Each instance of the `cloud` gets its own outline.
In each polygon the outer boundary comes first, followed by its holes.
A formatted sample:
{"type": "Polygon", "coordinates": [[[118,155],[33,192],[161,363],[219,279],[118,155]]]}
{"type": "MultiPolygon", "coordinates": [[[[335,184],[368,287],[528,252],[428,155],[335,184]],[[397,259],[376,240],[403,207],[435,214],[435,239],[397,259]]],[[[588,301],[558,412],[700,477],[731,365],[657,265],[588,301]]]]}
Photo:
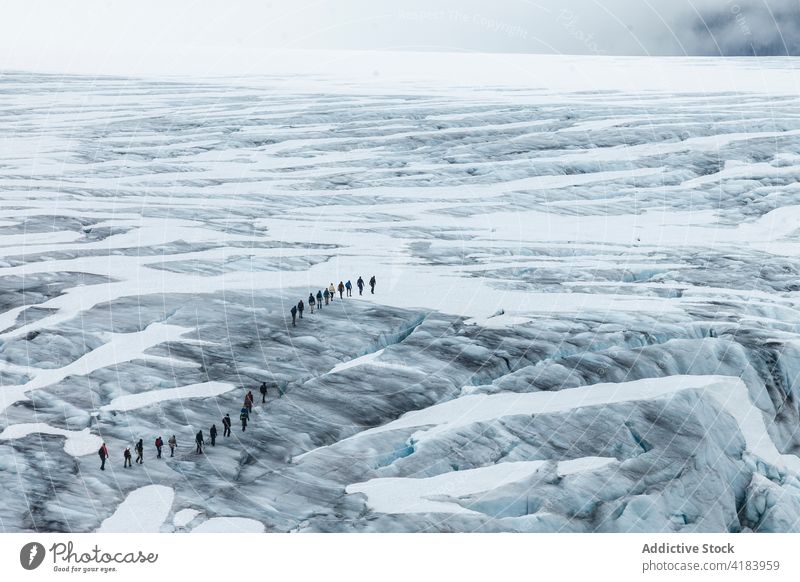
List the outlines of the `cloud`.
{"type": "Polygon", "coordinates": [[[270,58],[271,51],[311,49],[399,50],[620,55],[800,55],[800,0],[516,0],[288,0],[241,0],[228,4],[212,0],[139,0],[135,3],[110,0],[3,0],[3,16],[0,20],[0,71],[13,69],[136,74],[185,71],[254,70],[270,58]]]}
{"type": "Polygon", "coordinates": [[[677,15],[674,28],[681,43],[688,54],[734,56],[795,56],[800,54],[800,4],[795,0],[722,0],[713,3],[703,4],[677,15]]]}

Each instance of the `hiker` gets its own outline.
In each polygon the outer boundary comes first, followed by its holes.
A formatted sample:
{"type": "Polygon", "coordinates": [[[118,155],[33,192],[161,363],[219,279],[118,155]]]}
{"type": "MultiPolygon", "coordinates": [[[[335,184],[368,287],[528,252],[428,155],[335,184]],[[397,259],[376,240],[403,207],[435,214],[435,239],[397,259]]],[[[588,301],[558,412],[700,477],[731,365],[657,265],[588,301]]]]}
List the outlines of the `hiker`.
{"type": "Polygon", "coordinates": [[[126,447],[124,451],[124,468],[130,467],[132,466],[131,457],[132,457],[131,452],[129,447],[126,447]]]}
{"type": "Polygon", "coordinates": [[[292,318],[292,325],[296,327],[296,322],[297,308],[296,306],[292,306],[290,310],[290,311],[292,318]]]}
{"type": "Polygon", "coordinates": [[[157,449],[157,457],[158,459],[162,458],[161,452],[162,454],[163,441],[161,437],[162,436],[158,436],[155,441],[155,446],[157,449]]]}
{"type": "Polygon", "coordinates": [[[244,405],[247,409],[248,410],[248,414],[252,412],[252,409],[254,401],[254,397],[252,391],[248,391],[245,397],[244,405]]]}
{"type": "Polygon", "coordinates": [[[309,296],[308,301],[310,313],[312,314],[314,313],[315,303],[315,299],[313,293],[310,293],[309,296]]]}
{"type": "Polygon", "coordinates": [[[337,287],[340,297],[340,299],[343,299],[343,294],[345,287],[343,282],[341,280],[337,287]]]}
{"type": "Polygon", "coordinates": [[[303,317],[304,307],[305,309],[304,303],[302,299],[298,302],[297,307],[299,314],[300,319],[304,318],[303,317]]]}
{"type": "Polygon", "coordinates": [[[357,281],[357,285],[359,289],[359,295],[362,295],[364,286],[364,282],[360,275],[357,281]]]}
{"type": "Polygon", "coordinates": [[[244,432],[246,429],[247,424],[249,417],[249,413],[247,409],[243,407],[240,414],[240,419],[242,423],[242,431],[244,432]]]}
{"type": "Polygon", "coordinates": [[[137,457],[136,460],[137,464],[143,464],[143,439],[140,438],[136,445],[135,444],[135,449],[137,453],[137,457]]]}
{"type": "Polygon", "coordinates": [[[352,296],[352,285],[350,280],[348,280],[345,284],[345,288],[347,292],[347,296],[350,297],[352,296]]]}
{"type": "Polygon", "coordinates": [[[211,442],[211,446],[214,447],[217,434],[217,429],[214,423],[212,426],[209,431],[211,442]]]}
{"type": "Polygon", "coordinates": [[[204,438],[203,437],[202,430],[199,430],[196,436],[196,443],[197,447],[196,451],[199,455],[203,453],[204,438]]]}
{"type": "Polygon", "coordinates": [[[266,382],[262,382],[261,386],[260,387],[260,392],[262,396],[262,403],[266,402],[267,391],[267,387],[266,382]]]}
{"type": "Polygon", "coordinates": [[[322,291],[318,289],[318,292],[316,296],[318,309],[322,309],[323,295],[322,291]]]}
{"type": "Polygon", "coordinates": [[[107,443],[102,443],[102,444],[98,452],[101,459],[101,465],[100,469],[104,471],[105,463],[107,457],[109,456],[108,451],[106,444],[107,443]]]}
{"type": "Polygon", "coordinates": [[[170,450],[171,455],[169,456],[174,457],[174,451],[177,446],[177,440],[175,435],[173,435],[168,439],[168,443],[170,450]]]}
{"type": "Polygon", "coordinates": [[[369,283],[369,284],[371,288],[371,293],[374,294],[374,291],[376,283],[376,279],[374,275],[370,278],[369,283]]]}
{"type": "Polygon", "coordinates": [[[330,296],[329,292],[327,288],[324,289],[323,295],[325,303],[325,305],[328,305],[330,296]]]}
{"type": "Polygon", "coordinates": [[[331,301],[332,303],[335,297],[336,289],[332,281],[329,286],[328,289],[331,301]]]}
{"type": "Polygon", "coordinates": [[[231,436],[231,420],[228,412],[222,420],[223,428],[223,437],[227,437],[231,436]]]}

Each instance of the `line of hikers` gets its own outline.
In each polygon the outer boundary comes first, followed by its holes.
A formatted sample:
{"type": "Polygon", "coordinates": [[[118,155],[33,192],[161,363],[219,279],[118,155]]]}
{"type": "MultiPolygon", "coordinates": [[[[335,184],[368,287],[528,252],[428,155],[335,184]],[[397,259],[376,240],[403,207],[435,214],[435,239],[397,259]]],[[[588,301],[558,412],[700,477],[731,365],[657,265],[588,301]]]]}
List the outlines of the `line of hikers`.
{"type": "MultiPolygon", "coordinates": [[[[252,412],[254,397],[252,391],[248,390],[239,416],[243,432],[245,431],[252,412]]],[[[136,453],[135,463],[143,465],[144,449],[143,439],[140,438],[133,448],[136,453]]],[[[202,429],[195,435],[196,453],[201,455],[206,445],[202,429]]],[[[227,437],[231,436],[231,427],[232,423],[230,414],[226,413],[222,420],[223,436],[227,437]]],[[[104,442],[98,451],[101,461],[101,470],[105,470],[105,463],[109,455],[107,446],[104,442]]],[[[132,455],[130,447],[126,447],[123,452],[124,462],[124,468],[132,467],[132,455]]],[[[170,451],[170,457],[173,457],[178,445],[176,436],[173,434],[167,441],[170,451]]],[[[157,453],[156,458],[161,460],[164,441],[159,435],[154,442],[157,453]]],[[[212,424],[209,433],[211,447],[215,446],[218,432],[216,425],[212,424]]],[[[262,382],[259,390],[262,396],[262,404],[266,403],[267,391],[267,382],[262,382]]],[[[279,398],[282,394],[279,386],[279,398]]]]}
{"type": "MultiPolygon", "coordinates": [[[[345,292],[347,297],[352,297],[352,284],[349,279],[345,284],[342,280],[336,287],[332,281],[329,286],[323,290],[319,290],[315,296],[312,290],[308,297],[308,306],[310,311],[313,315],[315,307],[320,311],[323,307],[323,300],[325,306],[333,302],[337,291],[343,300],[345,292]]],[[[292,318],[292,325],[296,326],[297,315],[301,320],[306,306],[302,298],[295,307],[294,304],[290,310],[292,318]]],[[[359,291],[359,295],[363,295],[365,284],[360,275],[356,283],[359,291]]],[[[371,294],[374,294],[376,283],[376,279],[373,274],[369,280],[371,294]]]]}

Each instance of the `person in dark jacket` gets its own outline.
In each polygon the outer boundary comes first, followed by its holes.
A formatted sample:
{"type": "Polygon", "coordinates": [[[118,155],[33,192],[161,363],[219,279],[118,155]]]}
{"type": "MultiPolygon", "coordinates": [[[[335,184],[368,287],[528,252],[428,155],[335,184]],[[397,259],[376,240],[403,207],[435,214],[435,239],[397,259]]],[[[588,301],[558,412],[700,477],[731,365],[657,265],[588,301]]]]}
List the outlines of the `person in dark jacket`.
{"type": "Polygon", "coordinates": [[[350,280],[348,280],[345,284],[345,288],[347,292],[347,296],[350,297],[352,296],[352,285],[350,280]]]}
{"type": "Polygon", "coordinates": [[[131,456],[132,458],[131,452],[129,447],[126,447],[124,451],[124,468],[132,467],[131,456]]]}
{"type": "Polygon", "coordinates": [[[292,326],[296,326],[297,307],[293,305],[290,310],[290,311],[292,318],[292,326]]]}
{"type": "Polygon", "coordinates": [[[177,440],[175,435],[173,435],[168,439],[168,443],[170,450],[171,455],[169,456],[174,457],[174,451],[177,446],[177,440]]]}
{"type": "Polygon", "coordinates": [[[365,285],[363,279],[359,276],[358,281],[357,279],[357,284],[359,291],[359,295],[362,295],[364,286],[365,285]]]}
{"type": "Polygon", "coordinates": [[[299,318],[302,319],[305,306],[303,300],[301,299],[298,303],[297,307],[299,314],[299,318]]]}
{"type": "Polygon", "coordinates": [[[247,409],[243,407],[240,413],[240,420],[242,424],[242,431],[244,432],[246,429],[247,423],[249,419],[249,413],[247,409]]]}
{"type": "Polygon", "coordinates": [[[212,426],[209,431],[211,442],[212,447],[214,447],[217,434],[217,429],[214,423],[212,426]]]}
{"type": "Polygon", "coordinates": [[[318,309],[322,309],[323,295],[322,291],[318,289],[318,292],[316,296],[318,309]]]}
{"type": "Polygon", "coordinates": [[[155,441],[155,446],[157,450],[157,458],[162,458],[162,452],[163,442],[162,437],[158,436],[155,441]]]}
{"type": "Polygon", "coordinates": [[[227,437],[231,436],[231,420],[229,414],[226,414],[222,421],[223,427],[223,437],[227,437]]]}
{"type": "Polygon", "coordinates": [[[340,297],[340,299],[343,299],[343,295],[345,288],[344,284],[341,280],[337,287],[340,297]]]}
{"type": "Polygon", "coordinates": [[[323,294],[325,305],[328,305],[330,296],[330,294],[327,288],[326,288],[323,293],[323,294]]]}
{"type": "Polygon", "coordinates": [[[100,469],[104,471],[105,463],[105,462],[109,455],[106,443],[103,443],[98,452],[101,459],[101,465],[100,469]]]}
{"type": "Polygon", "coordinates": [[[266,382],[262,382],[261,386],[260,387],[260,392],[262,396],[262,403],[266,402],[267,391],[267,387],[266,382]]]}
{"type": "Polygon", "coordinates": [[[136,449],[137,456],[136,460],[137,464],[143,464],[143,439],[139,439],[135,446],[135,451],[136,449]]]}
{"type": "Polygon", "coordinates": [[[371,288],[371,293],[374,294],[374,290],[376,285],[376,279],[374,275],[370,278],[369,283],[369,284],[371,288]]]}
{"type": "Polygon", "coordinates": [[[203,454],[203,447],[205,443],[203,437],[202,430],[199,430],[195,438],[197,447],[195,451],[199,454],[203,454]]]}
{"type": "Polygon", "coordinates": [[[248,391],[245,397],[244,404],[248,411],[248,414],[252,412],[252,408],[254,403],[254,396],[252,392],[253,391],[248,391]]]}
{"type": "Polygon", "coordinates": [[[308,302],[310,313],[313,314],[314,312],[315,305],[316,301],[314,297],[313,293],[310,293],[308,298],[308,302]]]}

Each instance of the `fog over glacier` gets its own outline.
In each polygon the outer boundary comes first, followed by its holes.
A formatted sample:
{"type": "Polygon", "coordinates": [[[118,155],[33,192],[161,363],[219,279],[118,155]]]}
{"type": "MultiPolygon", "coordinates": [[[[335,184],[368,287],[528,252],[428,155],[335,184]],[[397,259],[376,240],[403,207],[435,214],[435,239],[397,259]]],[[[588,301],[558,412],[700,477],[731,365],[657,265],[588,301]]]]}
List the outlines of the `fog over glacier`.
{"type": "MultiPolygon", "coordinates": [[[[800,185],[800,111],[792,60],[674,60],[527,57],[473,85],[445,77],[395,80],[369,66],[365,84],[335,73],[198,79],[67,76],[9,71],[0,77],[0,471],[4,485],[0,523],[2,531],[321,531],[742,532],[800,531],[800,185]],[[291,326],[290,306],[332,283],[377,276],[376,293],[338,300],[291,326]],[[195,455],[194,434],[217,423],[217,446],[195,455]],[[143,438],[145,463],[123,469],[122,451],[143,438]],[[176,457],[156,460],[153,440],[176,434],[176,457]],[[237,420],[246,390],[256,393],[256,405],[245,433],[237,420]],[[549,83],[555,66],[573,72],[561,87],[549,83]],[[101,473],[97,449],[107,442],[111,457],[101,473]],[[233,417],[233,436],[221,438],[224,413],[233,417]],[[262,380],[270,386],[266,405],[257,392],[262,380]]],[[[420,56],[391,56],[412,66],[420,56]]],[[[452,57],[461,72],[470,62],[452,57]]]]}

